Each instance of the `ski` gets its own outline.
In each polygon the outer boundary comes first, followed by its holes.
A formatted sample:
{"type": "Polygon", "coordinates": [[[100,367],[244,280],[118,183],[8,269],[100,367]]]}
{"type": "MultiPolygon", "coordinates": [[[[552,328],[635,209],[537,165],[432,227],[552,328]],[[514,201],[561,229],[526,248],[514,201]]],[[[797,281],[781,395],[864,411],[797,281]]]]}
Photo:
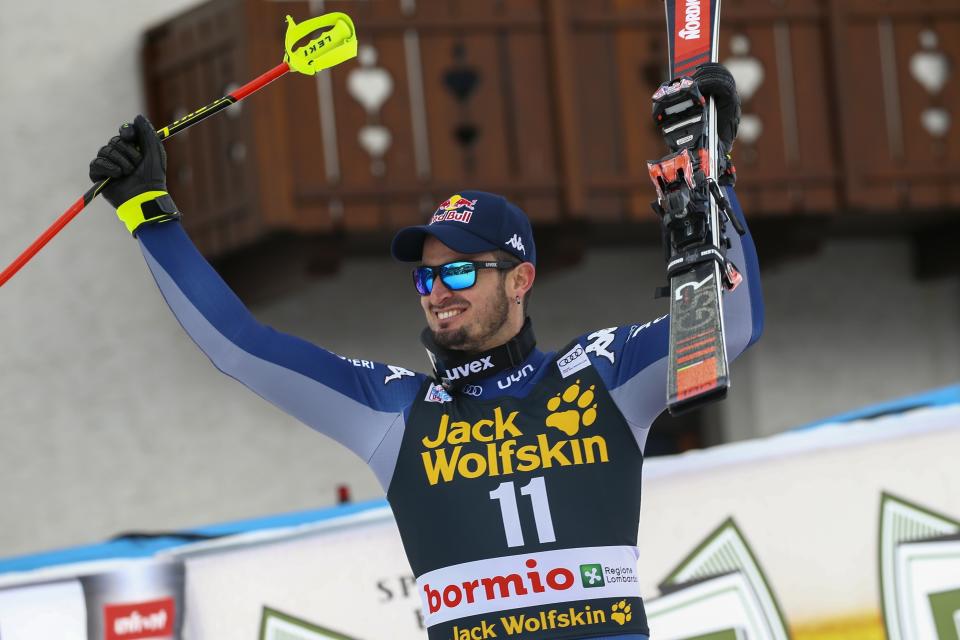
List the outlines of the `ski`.
{"type": "Polygon", "coordinates": [[[725,257],[726,244],[725,225],[728,220],[742,233],[716,181],[718,174],[718,147],[714,99],[705,99],[691,78],[698,64],[717,61],[720,0],[665,0],[670,80],[660,86],[653,97],[654,119],[671,153],[660,160],[648,162],[648,169],[658,197],[652,204],[663,225],[669,283],[659,294],[670,296],[667,407],[672,416],[724,397],[730,384],[728,363],[724,335],[722,294],[724,287],[734,287],[741,277],[725,257]]]}

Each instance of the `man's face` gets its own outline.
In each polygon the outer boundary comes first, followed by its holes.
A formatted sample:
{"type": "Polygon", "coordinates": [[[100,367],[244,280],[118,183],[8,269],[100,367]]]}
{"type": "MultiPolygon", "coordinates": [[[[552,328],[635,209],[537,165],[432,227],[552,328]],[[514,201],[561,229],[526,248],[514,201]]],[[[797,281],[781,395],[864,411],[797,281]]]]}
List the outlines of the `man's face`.
{"type": "MultiPolygon", "coordinates": [[[[436,343],[444,348],[466,351],[482,351],[506,342],[511,337],[507,323],[509,317],[510,305],[502,272],[495,269],[479,269],[476,274],[476,283],[470,288],[452,292],[437,276],[430,296],[421,296],[421,305],[424,310],[429,328],[436,343]]],[[[461,254],[448,247],[432,236],[427,236],[423,247],[422,264],[429,266],[438,266],[458,260],[497,260],[493,252],[477,254],[461,254]]]]}

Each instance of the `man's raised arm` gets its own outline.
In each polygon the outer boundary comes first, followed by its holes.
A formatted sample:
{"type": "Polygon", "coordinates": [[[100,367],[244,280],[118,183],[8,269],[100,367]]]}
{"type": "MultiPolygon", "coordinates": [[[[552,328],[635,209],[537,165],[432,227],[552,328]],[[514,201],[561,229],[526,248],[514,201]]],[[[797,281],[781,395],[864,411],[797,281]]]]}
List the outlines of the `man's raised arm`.
{"type": "MultiPolygon", "coordinates": [[[[640,447],[644,447],[650,423],[666,408],[666,394],[669,335],[668,315],[642,323],[597,330],[581,336],[580,343],[607,384],[612,396],[627,420],[640,447]]],[[[731,245],[726,254],[744,277],[736,289],[723,291],[723,311],[727,352],[731,361],[759,339],[763,329],[764,313],[756,250],[748,228],[745,235],[731,234],[731,245]]],[[[746,230],[746,222],[732,187],[726,190],[734,213],[746,230]]]]}
{"type": "Polygon", "coordinates": [[[166,155],[149,122],[140,115],[133,124],[125,124],[91,164],[89,177],[96,181],[110,177],[103,194],[139,242],[149,268],[165,300],[185,330],[217,368],[304,423],[344,444],[368,463],[423,381],[423,376],[398,367],[346,359],[296,337],[285,334],[259,323],[193,245],[179,222],[180,214],[165,188],[166,155]]]}

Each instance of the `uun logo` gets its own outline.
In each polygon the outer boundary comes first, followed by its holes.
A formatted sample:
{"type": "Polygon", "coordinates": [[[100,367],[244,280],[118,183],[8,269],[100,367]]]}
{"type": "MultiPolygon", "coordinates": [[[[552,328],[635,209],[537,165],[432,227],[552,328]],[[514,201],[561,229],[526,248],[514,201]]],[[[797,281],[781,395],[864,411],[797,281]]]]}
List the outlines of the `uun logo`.
{"type": "Polygon", "coordinates": [[[695,40],[700,38],[701,34],[701,0],[686,0],[684,17],[685,21],[684,28],[678,32],[679,37],[685,40],[695,40]]]}

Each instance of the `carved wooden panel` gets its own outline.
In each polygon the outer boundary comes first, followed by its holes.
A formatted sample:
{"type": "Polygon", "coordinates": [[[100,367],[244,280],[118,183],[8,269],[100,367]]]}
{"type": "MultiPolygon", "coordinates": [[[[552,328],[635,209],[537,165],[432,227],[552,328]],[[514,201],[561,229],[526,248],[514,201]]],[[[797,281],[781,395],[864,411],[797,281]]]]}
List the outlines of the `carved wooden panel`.
{"type": "MultiPolygon", "coordinates": [[[[219,256],[278,230],[310,235],[386,236],[398,226],[421,222],[436,203],[463,188],[477,188],[504,193],[524,207],[538,225],[653,223],[645,161],[663,156],[664,147],[650,121],[650,96],[664,74],[663,6],[661,0],[383,0],[373,1],[213,0],[147,33],[144,61],[150,113],[158,125],[206,103],[275,64],[282,57],[285,14],[301,19],[328,11],[347,11],[355,20],[361,45],[359,57],[315,78],[288,77],[223,115],[169,142],[171,189],[187,215],[184,221],[205,252],[219,256]]],[[[752,219],[873,214],[897,221],[906,210],[942,217],[956,215],[960,197],[960,5],[955,0],[724,0],[720,58],[736,76],[743,100],[741,132],[733,155],[739,169],[738,192],[752,219]]]]}

